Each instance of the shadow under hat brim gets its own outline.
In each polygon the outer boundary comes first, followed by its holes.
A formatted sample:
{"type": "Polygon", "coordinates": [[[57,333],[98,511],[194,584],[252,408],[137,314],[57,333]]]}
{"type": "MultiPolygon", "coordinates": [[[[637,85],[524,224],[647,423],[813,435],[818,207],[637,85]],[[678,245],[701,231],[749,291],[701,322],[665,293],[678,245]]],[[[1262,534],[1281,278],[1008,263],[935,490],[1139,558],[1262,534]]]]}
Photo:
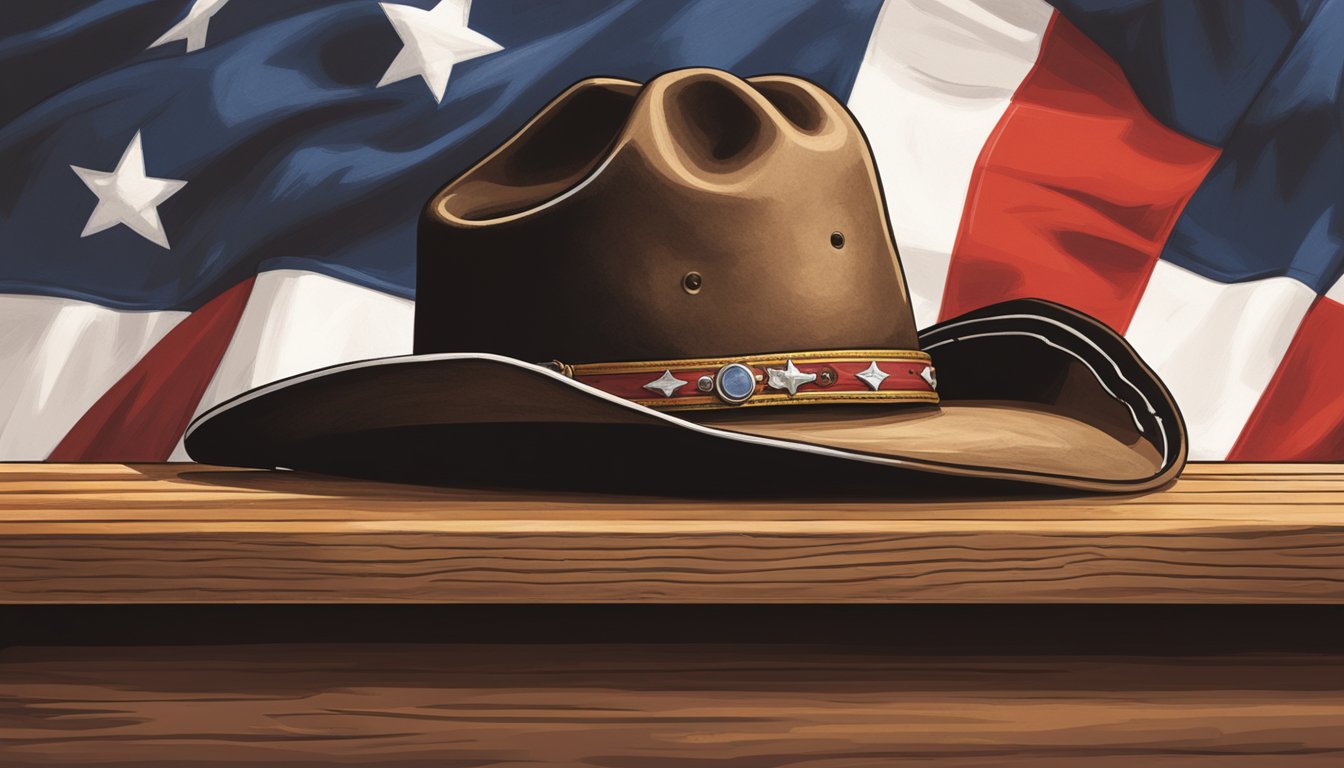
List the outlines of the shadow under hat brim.
{"type": "Polygon", "coordinates": [[[921,333],[921,344],[935,358],[943,401],[939,407],[858,405],[764,407],[664,413],[613,396],[534,364],[492,354],[454,353],[404,356],[354,362],[296,376],[245,393],[210,410],[191,425],[184,442],[190,456],[201,463],[296,470],[397,481],[685,492],[789,486],[802,477],[839,487],[848,482],[901,493],[934,476],[1005,480],[1093,491],[1134,492],[1162,485],[1176,475],[1185,459],[1185,429],[1165,387],[1119,336],[1092,320],[1057,305],[1031,300],[1002,303],[934,326],[921,333]]]}

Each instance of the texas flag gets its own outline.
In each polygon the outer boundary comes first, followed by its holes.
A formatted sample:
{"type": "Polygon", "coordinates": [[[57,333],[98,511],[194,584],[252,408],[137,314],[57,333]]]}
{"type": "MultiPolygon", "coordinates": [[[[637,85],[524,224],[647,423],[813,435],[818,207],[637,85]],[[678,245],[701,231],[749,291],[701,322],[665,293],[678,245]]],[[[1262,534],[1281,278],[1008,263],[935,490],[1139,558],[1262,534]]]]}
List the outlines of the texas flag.
{"type": "Polygon", "coordinates": [[[541,106],[577,80],[599,74],[641,80],[672,68],[712,65],[745,76],[783,72],[811,79],[849,105],[871,141],[920,326],[1011,297],[1042,297],[1075,306],[1121,331],[1168,384],[1185,412],[1194,459],[1339,460],[1344,450],[1344,0],[1057,0],[435,0],[72,0],[8,4],[0,29],[0,460],[185,460],[180,437],[193,416],[242,391],[317,367],[411,351],[416,221],[426,198],[517,130],[541,106]]]}

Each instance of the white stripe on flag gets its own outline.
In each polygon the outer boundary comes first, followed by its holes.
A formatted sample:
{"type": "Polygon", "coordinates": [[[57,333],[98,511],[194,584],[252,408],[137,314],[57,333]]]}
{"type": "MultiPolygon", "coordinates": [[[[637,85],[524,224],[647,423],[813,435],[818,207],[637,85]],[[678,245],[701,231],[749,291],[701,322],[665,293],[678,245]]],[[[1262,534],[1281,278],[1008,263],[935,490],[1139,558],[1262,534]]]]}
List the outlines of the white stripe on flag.
{"type": "Polygon", "coordinates": [[[976,160],[1018,88],[1035,63],[1053,10],[1041,0],[888,0],[880,13],[848,104],[864,128],[876,157],[918,327],[926,327],[937,320],[949,265],[976,160]]]}
{"type": "Polygon", "coordinates": [[[1340,304],[1344,306],[1344,277],[1342,277],[1323,295],[1328,299],[1340,304]]]}
{"type": "MultiPolygon", "coordinates": [[[[275,270],[259,274],[229,346],[195,413],[200,413],[240,393],[286,377],[336,364],[412,352],[414,302],[326,276],[296,270],[275,270]]],[[[169,461],[190,461],[180,440],[169,461]]]]}
{"type": "Polygon", "coordinates": [[[1190,458],[1196,460],[1225,460],[1280,363],[1316,293],[1296,279],[1278,277],[1236,284],[1219,283],[1164,261],[1158,261],[1125,337],[1171,389],[1184,415],[1190,434],[1190,458]]]}
{"type": "Polygon", "coordinates": [[[178,311],[131,311],[110,309],[82,301],[44,296],[0,295],[0,360],[5,361],[0,373],[0,461],[43,461],[88,409],[189,313],[178,311]]]}

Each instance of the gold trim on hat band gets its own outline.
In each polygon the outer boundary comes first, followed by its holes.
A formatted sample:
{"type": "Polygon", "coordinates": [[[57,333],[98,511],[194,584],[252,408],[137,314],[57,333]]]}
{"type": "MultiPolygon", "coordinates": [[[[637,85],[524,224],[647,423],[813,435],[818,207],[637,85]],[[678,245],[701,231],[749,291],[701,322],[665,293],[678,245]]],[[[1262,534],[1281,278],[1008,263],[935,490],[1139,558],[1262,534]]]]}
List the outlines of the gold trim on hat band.
{"type": "Polygon", "coordinates": [[[799,362],[823,359],[828,362],[908,361],[930,363],[932,358],[926,353],[916,350],[850,350],[816,351],[716,357],[625,362],[615,362],[575,364],[570,367],[576,375],[588,375],[610,373],[630,373],[671,368],[695,368],[710,367],[717,368],[729,363],[742,363],[748,365],[784,365],[789,360],[799,362]]]}
{"type": "Polygon", "coordinates": [[[852,403],[938,403],[937,380],[929,354],[916,350],[864,349],[792,352],[737,356],[578,364],[568,365],[555,361],[547,366],[580,382],[647,407],[662,410],[690,410],[789,405],[852,403]]]}

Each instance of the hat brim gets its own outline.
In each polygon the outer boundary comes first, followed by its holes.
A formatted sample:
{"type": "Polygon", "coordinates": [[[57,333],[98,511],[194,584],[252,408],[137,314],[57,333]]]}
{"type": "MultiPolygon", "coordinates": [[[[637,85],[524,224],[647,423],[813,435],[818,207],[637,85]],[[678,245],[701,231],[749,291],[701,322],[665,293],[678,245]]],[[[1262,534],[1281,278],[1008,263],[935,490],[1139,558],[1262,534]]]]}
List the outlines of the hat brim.
{"type": "Polygon", "coordinates": [[[1177,474],[1186,457],[1185,427],[1168,391],[1123,339],[1099,323],[1064,307],[1035,300],[1018,300],[982,309],[926,329],[919,337],[938,370],[942,402],[938,407],[833,405],[730,409],[665,413],[610,395],[535,364],[491,354],[459,353],[402,356],[349,363],[299,375],[247,392],[206,412],[189,427],[184,443],[191,458],[204,463],[263,468],[285,468],[380,479],[427,482],[560,483],[600,487],[604,479],[676,487],[732,484],[734,478],[812,471],[829,473],[853,463],[925,474],[1019,481],[1091,491],[1132,492],[1161,486],[1177,474]]]}

